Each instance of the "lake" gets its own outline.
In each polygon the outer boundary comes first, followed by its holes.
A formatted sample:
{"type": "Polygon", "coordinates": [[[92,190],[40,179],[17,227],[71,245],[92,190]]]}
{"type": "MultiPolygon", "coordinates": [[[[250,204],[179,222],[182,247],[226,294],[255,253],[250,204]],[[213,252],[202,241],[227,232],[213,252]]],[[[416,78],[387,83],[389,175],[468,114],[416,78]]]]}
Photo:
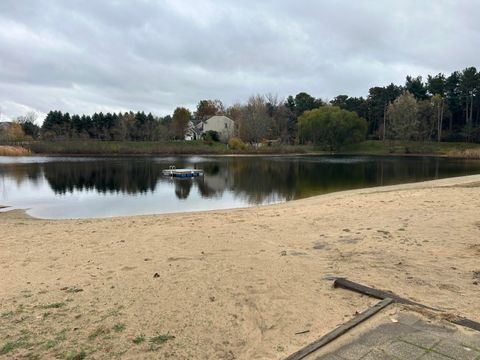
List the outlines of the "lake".
{"type": "Polygon", "coordinates": [[[88,218],[197,211],[244,207],[277,203],[343,190],[412,182],[480,173],[480,161],[471,160],[427,157],[322,156],[218,157],[189,156],[185,157],[87,158],[71,157],[0,157],[0,204],[16,209],[27,209],[27,213],[34,217],[53,219],[76,218],[88,218]],[[173,179],[162,175],[162,170],[171,166],[204,169],[204,176],[192,179],[173,179]]]}

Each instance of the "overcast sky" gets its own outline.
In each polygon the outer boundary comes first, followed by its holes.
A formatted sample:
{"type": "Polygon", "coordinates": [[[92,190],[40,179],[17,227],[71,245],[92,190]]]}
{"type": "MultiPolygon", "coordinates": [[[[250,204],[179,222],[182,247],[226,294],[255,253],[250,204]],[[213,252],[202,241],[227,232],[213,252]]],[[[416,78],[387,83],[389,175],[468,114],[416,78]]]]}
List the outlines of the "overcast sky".
{"type": "Polygon", "coordinates": [[[273,93],[281,98],[305,91],[316,97],[330,99],[339,94],[366,96],[370,87],[392,83],[403,84],[406,75],[423,75],[450,72],[477,65],[480,55],[480,2],[473,0],[397,1],[336,1],[332,0],[292,1],[231,1],[167,0],[163,1],[95,0],[0,0],[0,105],[3,121],[33,110],[42,115],[53,109],[77,113],[92,113],[96,111],[144,110],[159,115],[171,114],[176,106],[185,106],[193,110],[200,99],[220,99],[227,105],[244,101],[252,94],[273,93]]]}

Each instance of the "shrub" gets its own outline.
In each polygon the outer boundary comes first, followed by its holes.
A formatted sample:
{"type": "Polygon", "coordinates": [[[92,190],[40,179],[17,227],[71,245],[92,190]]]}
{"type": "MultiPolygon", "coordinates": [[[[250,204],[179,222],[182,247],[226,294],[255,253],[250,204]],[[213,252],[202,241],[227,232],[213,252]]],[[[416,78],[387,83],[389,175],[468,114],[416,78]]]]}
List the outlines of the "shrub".
{"type": "Polygon", "coordinates": [[[243,150],[246,148],[246,144],[239,138],[237,137],[233,137],[229,139],[228,144],[229,148],[233,150],[243,150]]]}
{"type": "Polygon", "coordinates": [[[209,130],[203,134],[203,139],[207,142],[211,141],[215,142],[219,142],[220,140],[220,136],[218,132],[217,131],[209,130]]]}

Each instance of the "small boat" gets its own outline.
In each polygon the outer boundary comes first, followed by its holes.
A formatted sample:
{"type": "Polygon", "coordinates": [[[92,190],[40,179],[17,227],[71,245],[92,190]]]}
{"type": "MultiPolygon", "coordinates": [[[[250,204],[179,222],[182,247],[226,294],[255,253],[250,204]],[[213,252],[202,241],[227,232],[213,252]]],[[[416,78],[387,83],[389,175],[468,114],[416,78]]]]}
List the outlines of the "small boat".
{"type": "Polygon", "coordinates": [[[172,165],[168,168],[170,169],[165,169],[162,171],[163,175],[173,177],[185,178],[203,176],[203,170],[197,169],[190,169],[186,168],[182,169],[176,169],[176,167],[172,165]]]}

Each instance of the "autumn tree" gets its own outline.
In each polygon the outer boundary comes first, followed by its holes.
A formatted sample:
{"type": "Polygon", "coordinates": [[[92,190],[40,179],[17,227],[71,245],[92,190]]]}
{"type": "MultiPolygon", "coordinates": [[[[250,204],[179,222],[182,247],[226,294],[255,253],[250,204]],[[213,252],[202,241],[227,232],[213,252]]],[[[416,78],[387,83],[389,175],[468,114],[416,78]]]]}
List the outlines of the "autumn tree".
{"type": "Polygon", "coordinates": [[[172,126],[173,132],[175,139],[179,140],[183,140],[185,136],[185,132],[189,121],[190,121],[191,115],[190,111],[188,109],[181,107],[177,107],[173,113],[172,122],[172,126]]]}
{"type": "Polygon", "coordinates": [[[428,100],[418,101],[417,104],[417,113],[418,133],[417,140],[421,140],[426,141],[431,140],[433,136],[437,131],[436,126],[437,125],[436,112],[435,114],[436,109],[433,102],[429,98],[428,100]]]}
{"type": "Polygon", "coordinates": [[[414,140],[418,139],[419,135],[418,108],[417,101],[413,95],[406,90],[402,95],[398,97],[395,101],[388,106],[387,114],[388,122],[387,133],[387,137],[391,139],[410,140],[414,140]]]}
{"type": "Polygon", "coordinates": [[[267,94],[265,97],[266,101],[267,113],[270,118],[271,127],[269,133],[270,139],[280,139],[282,143],[290,143],[295,139],[291,137],[292,133],[291,125],[291,121],[293,114],[289,108],[285,104],[283,100],[278,99],[278,96],[270,94],[267,94]]]}
{"type": "Polygon", "coordinates": [[[267,109],[267,104],[264,97],[260,95],[256,95],[249,98],[249,99],[246,105],[242,107],[240,117],[239,116],[238,132],[241,139],[246,142],[253,143],[259,143],[262,139],[267,138],[272,126],[271,117],[269,117],[267,109]]]}
{"type": "Polygon", "coordinates": [[[209,118],[215,115],[226,112],[225,111],[223,104],[220,100],[201,100],[197,105],[196,111],[194,112],[194,116],[195,120],[200,121],[205,121],[209,118]]]}
{"type": "Polygon", "coordinates": [[[17,117],[15,121],[17,123],[21,126],[25,136],[33,139],[37,139],[39,137],[40,129],[40,128],[36,123],[38,116],[35,112],[29,112],[25,114],[25,115],[17,117]]]}
{"type": "Polygon", "coordinates": [[[25,140],[25,134],[20,124],[16,122],[9,122],[0,127],[0,141],[10,142],[21,141],[25,140]]]}

